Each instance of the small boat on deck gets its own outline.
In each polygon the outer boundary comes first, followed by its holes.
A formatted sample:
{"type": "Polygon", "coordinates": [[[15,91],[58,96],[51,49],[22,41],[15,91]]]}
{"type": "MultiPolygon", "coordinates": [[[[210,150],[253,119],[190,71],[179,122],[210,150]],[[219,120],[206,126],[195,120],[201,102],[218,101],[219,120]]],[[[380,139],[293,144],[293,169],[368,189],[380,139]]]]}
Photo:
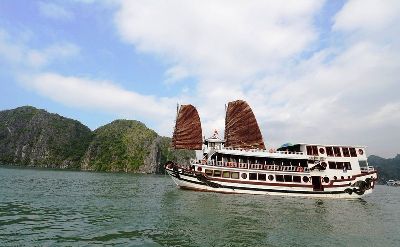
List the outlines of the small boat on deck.
{"type": "Polygon", "coordinates": [[[282,195],[316,197],[345,198],[356,198],[372,193],[377,179],[377,171],[367,163],[366,146],[336,145],[310,144],[304,143],[287,143],[276,149],[267,149],[264,144],[263,138],[254,114],[247,102],[240,100],[229,102],[226,111],[224,140],[220,138],[217,131],[207,139],[203,138],[200,118],[195,107],[191,105],[181,105],[178,109],[172,144],[174,149],[202,150],[202,159],[193,159],[187,164],[178,164],[169,160],[165,165],[166,170],[179,188],[201,191],[208,191],[226,193],[238,193],[272,195],[282,195]]]}

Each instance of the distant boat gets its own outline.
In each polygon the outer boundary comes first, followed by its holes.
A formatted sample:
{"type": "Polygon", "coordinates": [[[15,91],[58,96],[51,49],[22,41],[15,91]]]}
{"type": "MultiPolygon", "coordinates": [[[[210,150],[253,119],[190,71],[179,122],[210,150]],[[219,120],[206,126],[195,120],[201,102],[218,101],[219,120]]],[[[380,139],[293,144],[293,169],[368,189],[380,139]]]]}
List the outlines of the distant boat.
{"type": "Polygon", "coordinates": [[[176,123],[172,140],[172,146],[176,149],[202,150],[203,157],[199,160],[191,160],[189,164],[178,164],[171,161],[167,162],[165,166],[167,172],[178,186],[183,189],[229,193],[237,193],[275,195],[342,198],[356,198],[371,193],[374,189],[377,178],[377,172],[373,167],[368,165],[365,146],[307,144],[303,143],[286,143],[277,149],[266,149],[258,124],[251,108],[245,101],[239,100],[229,103],[226,110],[225,129],[225,139],[220,138],[217,131],[209,138],[203,140],[200,118],[195,107],[191,105],[178,105],[176,123]]]}
{"type": "Polygon", "coordinates": [[[399,180],[395,181],[397,180],[389,180],[385,183],[389,186],[400,186],[400,181],[399,180]]]}

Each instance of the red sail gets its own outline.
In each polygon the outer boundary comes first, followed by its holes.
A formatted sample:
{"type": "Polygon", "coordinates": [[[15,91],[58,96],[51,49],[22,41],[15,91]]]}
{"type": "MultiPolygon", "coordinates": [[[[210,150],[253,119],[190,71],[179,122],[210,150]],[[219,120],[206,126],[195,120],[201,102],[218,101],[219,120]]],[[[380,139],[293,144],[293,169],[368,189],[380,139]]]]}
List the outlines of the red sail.
{"type": "Polygon", "coordinates": [[[202,131],[200,119],[197,111],[195,107],[191,105],[181,105],[177,117],[172,142],[172,146],[176,149],[202,150],[202,131]]]}
{"type": "Polygon", "coordinates": [[[252,148],[265,149],[265,147],[261,133],[257,121],[253,112],[249,105],[245,101],[241,100],[237,100],[235,101],[229,102],[226,112],[225,127],[225,147],[242,148],[252,148]]]}

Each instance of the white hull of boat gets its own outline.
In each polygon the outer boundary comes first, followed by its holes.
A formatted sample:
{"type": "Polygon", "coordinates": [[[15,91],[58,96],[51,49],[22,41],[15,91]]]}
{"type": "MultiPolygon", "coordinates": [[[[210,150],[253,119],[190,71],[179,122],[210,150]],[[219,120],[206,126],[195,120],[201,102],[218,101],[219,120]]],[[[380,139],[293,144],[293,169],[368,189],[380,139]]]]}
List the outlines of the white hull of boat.
{"type": "MultiPolygon", "coordinates": [[[[361,195],[354,193],[350,194],[343,191],[348,188],[352,189],[354,188],[350,186],[334,188],[327,188],[323,191],[315,191],[311,188],[284,186],[255,185],[249,184],[245,184],[230,182],[224,182],[218,181],[218,185],[222,187],[214,187],[201,182],[198,178],[167,169],[168,174],[171,176],[175,184],[182,189],[201,191],[224,193],[246,194],[263,195],[286,196],[308,197],[319,198],[345,198],[349,199],[360,198],[373,192],[374,186],[366,191],[361,195]],[[179,176],[175,175],[179,173],[179,176]]],[[[361,176],[356,180],[364,180],[371,175],[366,175],[365,176],[361,176]]]]}

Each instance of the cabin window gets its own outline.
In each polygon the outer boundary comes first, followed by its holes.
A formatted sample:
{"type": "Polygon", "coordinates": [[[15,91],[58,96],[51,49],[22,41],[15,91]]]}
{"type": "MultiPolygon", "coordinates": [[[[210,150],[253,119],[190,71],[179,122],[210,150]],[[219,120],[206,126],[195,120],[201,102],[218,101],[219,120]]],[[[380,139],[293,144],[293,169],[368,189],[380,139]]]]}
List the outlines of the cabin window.
{"type": "Polygon", "coordinates": [[[258,174],[258,180],[265,181],[266,181],[266,174],[260,174],[262,173],[258,174]]]}
{"type": "Polygon", "coordinates": [[[334,162],[328,162],[329,166],[329,169],[336,169],[336,163],[334,162]]]}
{"type": "Polygon", "coordinates": [[[325,150],[322,146],[320,149],[319,147],[319,151],[321,154],[325,154],[325,150]]]}
{"type": "Polygon", "coordinates": [[[312,147],[310,146],[306,146],[307,155],[312,155],[313,153],[312,147]]]}
{"type": "Polygon", "coordinates": [[[273,175],[269,175],[268,178],[271,182],[274,178],[274,176],[273,175]]]}
{"type": "Polygon", "coordinates": [[[334,176],[333,179],[336,180],[337,180],[337,176],[334,176]]]}
{"type": "Polygon", "coordinates": [[[230,178],[230,172],[228,171],[223,171],[223,178],[230,178]]]}
{"type": "Polygon", "coordinates": [[[276,181],[279,182],[284,182],[284,180],[283,175],[276,175],[276,181]]]}
{"type": "Polygon", "coordinates": [[[344,178],[344,176],[341,176],[342,181],[344,178]]]}
{"type": "Polygon", "coordinates": [[[316,146],[306,146],[307,155],[318,156],[318,147],[316,146]]]}
{"type": "Polygon", "coordinates": [[[292,182],[293,180],[292,181],[292,176],[290,175],[284,175],[284,181],[287,182],[292,182]]]}
{"type": "Polygon", "coordinates": [[[347,147],[342,147],[343,156],[346,157],[350,157],[350,155],[349,148],[347,147]]]}
{"type": "Polygon", "coordinates": [[[317,146],[312,146],[313,154],[313,155],[318,156],[318,150],[317,146]]]}
{"type": "Polygon", "coordinates": [[[309,178],[306,176],[303,177],[303,182],[307,183],[308,181],[309,183],[309,178]]]}
{"type": "Polygon", "coordinates": [[[354,148],[349,148],[350,153],[351,157],[357,157],[356,149],[354,148]]]}
{"type": "Polygon", "coordinates": [[[343,169],[343,162],[336,162],[336,169],[343,169]]]}
{"type": "Polygon", "coordinates": [[[326,184],[327,183],[329,182],[329,178],[328,177],[324,177],[323,180],[326,184]]]}
{"type": "Polygon", "coordinates": [[[257,180],[257,173],[249,173],[249,180],[257,180]]]}
{"type": "Polygon", "coordinates": [[[221,177],[221,171],[219,170],[214,170],[214,177],[221,177]]]}
{"type": "Polygon", "coordinates": [[[348,170],[352,170],[352,168],[350,162],[344,162],[344,169],[348,170]]]}
{"type": "Polygon", "coordinates": [[[301,177],[299,176],[293,176],[293,182],[300,183],[301,183],[301,177]]]}
{"type": "Polygon", "coordinates": [[[239,179],[239,172],[232,172],[231,174],[231,178],[234,179],[239,179]]]}
{"type": "Polygon", "coordinates": [[[213,172],[213,170],[205,169],[205,171],[206,175],[211,176],[212,176],[213,172]]]}
{"type": "Polygon", "coordinates": [[[333,147],[334,153],[336,158],[337,157],[341,157],[341,152],[339,147],[333,147]]]}
{"type": "Polygon", "coordinates": [[[247,173],[242,173],[241,175],[242,179],[247,179],[247,173]]]}
{"type": "Polygon", "coordinates": [[[326,147],[326,152],[328,157],[329,156],[333,157],[334,156],[333,149],[332,147],[326,147]]]}

